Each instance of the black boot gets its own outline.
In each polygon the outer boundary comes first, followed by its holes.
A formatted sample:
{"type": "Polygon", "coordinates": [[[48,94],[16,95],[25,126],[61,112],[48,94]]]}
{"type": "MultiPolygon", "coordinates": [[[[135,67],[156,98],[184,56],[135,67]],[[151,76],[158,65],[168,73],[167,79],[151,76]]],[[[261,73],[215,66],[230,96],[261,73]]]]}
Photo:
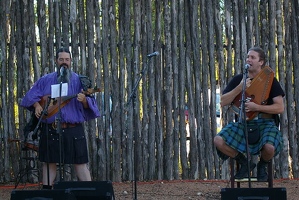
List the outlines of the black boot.
{"type": "Polygon", "coordinates": [[[50,185],[44,185],[43,184],[42,189],[47,190],[51,190],[52,188],[52,186],[50,185]]]}
{"type": "Polygon", "coordinates": [[[257,165],[257,180],[261,182],[265,182],[269,180],[268,179],[267,166],[270,161],[265,161],[261,156],[260,160],[257,165]]]}
{"type": "MultiPolygon", "coordinates": [[[[248,177],[248,165],[246,157],[241,153],[237,153],[239,154],[234,158],[237,162],[239,165],[240,163],[240,168],[238,172],[235,174],[234,178],[237,179],[242,179],[246,177],[248,177]]],[[[251,171],[255,168],[256,164],[254,163],[250,163],[250,171],[251,171]]]]}

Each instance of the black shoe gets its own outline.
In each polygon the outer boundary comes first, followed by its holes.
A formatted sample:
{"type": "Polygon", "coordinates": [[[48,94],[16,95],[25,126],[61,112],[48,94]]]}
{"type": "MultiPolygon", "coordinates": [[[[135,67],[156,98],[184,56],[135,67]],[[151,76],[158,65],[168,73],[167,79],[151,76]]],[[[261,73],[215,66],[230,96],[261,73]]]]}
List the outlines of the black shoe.
{"type": "MultiPolygon", "coordinates": [[[[248,166],[246,162],[245,164],[241,164],[239,171],[235,174],[234,178],[237,179],[242,179],[246,177],[248,178],[248,166]]],[[[250,173],[256,166],[256,164],[255,163],[251,163],[250,166],[250,173]]]]}
{"type": "Polygon", "coordinates": [[[257,180],[260,182],[264,182],[268,181],[268,174],[266,168],[267,164],[266,164],[259,162],[257,165],[257,180]]]}
{"type": "Polygon", "coordinates": [[[42,188],[44,190],[51,190],[52,188],[52,186],[50,185],[43,185],[42,188]]]}

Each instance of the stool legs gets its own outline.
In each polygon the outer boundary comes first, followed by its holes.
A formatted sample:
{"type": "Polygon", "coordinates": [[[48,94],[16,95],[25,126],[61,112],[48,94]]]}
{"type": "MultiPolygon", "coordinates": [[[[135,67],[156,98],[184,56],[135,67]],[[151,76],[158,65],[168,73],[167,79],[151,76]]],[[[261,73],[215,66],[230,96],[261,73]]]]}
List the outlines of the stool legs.
{"type": "Polygon", "coordinates": [[[268,172],[268,186],[269,188],[273,188],[273,171],[272,158],[268,164],[268,168],[267,166],[268,172]]]}

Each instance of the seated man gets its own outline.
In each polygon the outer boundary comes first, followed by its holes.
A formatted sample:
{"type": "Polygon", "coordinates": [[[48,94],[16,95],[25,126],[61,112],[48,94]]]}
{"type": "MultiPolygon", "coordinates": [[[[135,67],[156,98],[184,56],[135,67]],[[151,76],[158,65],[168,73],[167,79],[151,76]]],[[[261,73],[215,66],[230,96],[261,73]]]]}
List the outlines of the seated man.
{"type": "MultiPolygon", "coordinates": [[[[269,97],[266,104],[260,105],[250,101],[244,103],[245,111],[246,113],[251,112],[259,112],[258,116],[251,120],[246,121],[248,127],[253,126],[258,127],[260,135],[256,142],[253,144],[249,144],[249,151],[250,155],[260,155],[260,159],[257,166],[257,177],[258,181],[268,181],[268,176],[266,168],[268,163],[273,157],[279,153],[282,147],[283,143],[282,135],[275,123],[274,116],[278,114],[283,113],[284,109],[283,98],[285,94],[275,76],[270,90],[269,97]]],[[[244,124],[237,122],[230,122],[215,136],[214,141],[219,156],[224,160],[230,157],[235,159],[240,164],[240,168],[234,177],[237,179],[242,179],[248,175],[248,165],[246,156],[246,141],[244,133],[244,124]]],[[[221,99],[221,106],[230,105],[243,90],[243,82],[246,81],[246,88],[248,88],[253,80],[265,66],[266,60],[265,52],[260,47],[252,47],[248,52],[246,62],[250,66],[248,69],[248,78],[244,80],[242,74],[237,75],[232,79],[224,90],[221,99]]],[[[249,164],[252,171],[256,165],[253,163],[249,164]]]]}

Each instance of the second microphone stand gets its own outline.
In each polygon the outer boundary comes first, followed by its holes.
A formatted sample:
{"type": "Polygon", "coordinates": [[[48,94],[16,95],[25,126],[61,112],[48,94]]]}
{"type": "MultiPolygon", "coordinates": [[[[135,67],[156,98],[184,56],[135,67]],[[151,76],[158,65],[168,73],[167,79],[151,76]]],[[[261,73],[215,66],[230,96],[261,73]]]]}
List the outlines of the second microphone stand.
{"type": "MultiPolygon", "coordinates": [[[[128,107],[130,104],[132,100],[133,103],[133,114],[135,110],[136,96],[136,92],[139,84],[142,78],[146,73],[148,63],[146,63],[145,67],[144,67],[139,76],[139,77],[135,83],[135,84],[129,97],[128,101],[126,105],[128,107]]],[[[134,147],[134,156],[133,160],[134,164],[134,200],[137,200],[137,164],[136,160],[137,156],[137,149],[136,145],[137,137],[137,132],[135,128],[133,128],[134,132],[133,141],[134,147]]],[[[149,60],[152,57],[148,57],[149,60]]]]}
{"type": "Polygon", "coordinates": [[[243,73],[243,82],[241,100],[239,101],[241,101],[239,113],[239,117],[238,122],[241,124],[243,124],[243,130],[246,142],[246,154],[247,158],[248,176],[248,180],[249,188],[251,188],[251,177],[250,173],[251,171],[250,167],[251,163],[251,158],[249,150],[248,134],[247,127],[247,118],[245,108],[246,99],[245,96],[246,85],[246,81],[248,77],[248,69],[246,66],[243,73]]]}

